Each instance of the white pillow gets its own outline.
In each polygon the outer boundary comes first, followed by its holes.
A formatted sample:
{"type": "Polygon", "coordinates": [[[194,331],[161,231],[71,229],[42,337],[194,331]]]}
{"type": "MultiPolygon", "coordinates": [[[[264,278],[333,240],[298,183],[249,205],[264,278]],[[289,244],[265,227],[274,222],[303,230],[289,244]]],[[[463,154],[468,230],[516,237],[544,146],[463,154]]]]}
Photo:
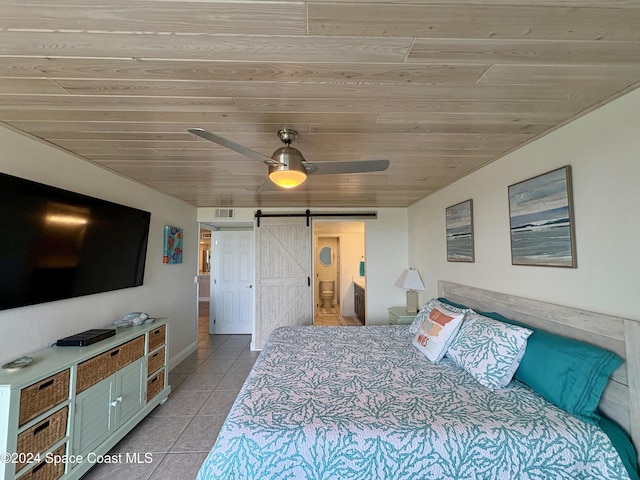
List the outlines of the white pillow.
{"type": "Polygon", "coordinates": [[[498,389],[507,385],[511,380],[520,363],[525,351],[528,337],[532,334],[532,330],[498,321],[481,315],[471,310],[467,316],[456,337],[450,345],[447,354],[454,362],[469,373],[481,384],[492,390],[498,389]]]}
{"type": "Polygon", "coordinates": [[[422,320],[417,326],[417,332],[413,341],[414,346],[429,360],[435,363],[439,362],[444,356],[450,344],[456,335],[465,317],[465,313],[460,313],[454,312],[440,305],[434,305],[426,314],[421,316],[422,320]]]}
{"type": "Polygon", "coordinates": [[[410,332],[415,335],[418,331],[418,329],[428,315],[435,306],[441,307],[447,310],[458,314],[462,313],[463,314],[471,310],[467,308],[461,308],[442,302],[434,297],[427,302],[417,314],[410,326],[410,332]]]}

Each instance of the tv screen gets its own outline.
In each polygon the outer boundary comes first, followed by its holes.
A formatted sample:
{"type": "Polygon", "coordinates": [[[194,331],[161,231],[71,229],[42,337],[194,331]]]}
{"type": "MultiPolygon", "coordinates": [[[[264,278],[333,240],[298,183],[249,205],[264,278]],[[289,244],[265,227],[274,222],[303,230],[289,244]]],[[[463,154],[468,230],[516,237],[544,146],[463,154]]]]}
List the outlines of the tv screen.
{"type": "Polygon", "coordinates": [[[144,211],[0,173],[0,310],[92,294],[142,285],[144,272],[151,213],[144,211]]]}

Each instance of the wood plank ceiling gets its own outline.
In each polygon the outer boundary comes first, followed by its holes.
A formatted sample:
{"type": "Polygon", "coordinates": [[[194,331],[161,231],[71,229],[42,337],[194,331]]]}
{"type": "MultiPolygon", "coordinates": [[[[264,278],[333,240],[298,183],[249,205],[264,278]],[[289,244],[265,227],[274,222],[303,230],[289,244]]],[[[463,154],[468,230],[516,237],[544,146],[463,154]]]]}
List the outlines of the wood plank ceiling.
{"type": "Polygon", "coordinates": [[[405,207],[489,162],[640,85],[640,0],[381,0],[325,1],[109,0],[0,0],[0,121],[14,129],[50,142],[89,161],[198,206],[405,207]],[[388,171],[362,174],[311,176],[298,190],[255,193],[266,180],[267,166],[186,132],[189,127],[202,127],[268,156],[282,145],[275,132],[284,126],[299,130],[295,145],[309,161],[389,158],[388,171]]]}

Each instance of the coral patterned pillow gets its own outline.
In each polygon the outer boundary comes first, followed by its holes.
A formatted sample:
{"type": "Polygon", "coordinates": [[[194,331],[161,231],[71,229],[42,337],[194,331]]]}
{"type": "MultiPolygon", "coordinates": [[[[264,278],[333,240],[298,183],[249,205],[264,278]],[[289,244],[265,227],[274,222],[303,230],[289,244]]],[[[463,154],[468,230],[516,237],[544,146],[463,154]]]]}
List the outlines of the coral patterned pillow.
{"type": "Polygon", "coordinates": [[[525,352],[528,337],[532,334],[532,330],[514,325],[503,323],[498,321],[470,311],[455,340],[451,343],[447,354],[455,363],[473,376],[479,383],[492,390],[502,388],[510,382],[525,352]]]}

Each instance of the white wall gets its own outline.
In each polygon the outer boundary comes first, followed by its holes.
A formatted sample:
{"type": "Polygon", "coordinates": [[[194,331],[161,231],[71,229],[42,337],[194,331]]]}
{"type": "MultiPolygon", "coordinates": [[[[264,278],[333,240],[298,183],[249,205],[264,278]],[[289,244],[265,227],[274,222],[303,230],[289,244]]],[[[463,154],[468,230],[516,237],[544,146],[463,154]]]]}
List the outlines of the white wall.
{"type": "Polygon", "coordinates": [[[366,220],[365,230],[366,254],[366,313],[368,325],[387,324],[389,319],[388,307],[406,305],[405,292],[393,285],[398,278],[409,265],[408,246],[408,216],[407,209],[391,208],[378,210],[378,220],[366,220]]]}
{"type": "Polygon", "coordinates": [[[339,234],[340,238],[341,261],[340,282],[340,303],[343,316],[355,316],[354,294],[353,277],[360,278],[359,272],[360,262],[365,253],[365,234],[364,229],[360,232],[346,231],[339,234]]]}
{"type": "Polygon", "coordinates": [[[0,311],[0,363],[48,346],[60,338],[92,328],[105,328],[128,311],[145,311],[154,317],[171,317],[169,353],[171,367],[197,347],[196,290],[193,279],[197,271],[198,231],[196,220],[197,208],[109,172],[41,142],[16,133],[0,126],[0,171],[2,172],[152,212],[144,284],[138,287],[18,308],[0,311]],[[184,256],[182,264],[166,265],[162,264],[162,238],[164,224],[184,227],[184,256]]]}
{"type": "MultiPolygon", "coordinates": [[[[368,325],[381,324],[388,324],[388,307],[405,304],[405,292],[392,285],[408,266],[407,208],[388,208],[364,209],[346,208],[342,209],[314,207],[311,212],[334,213],[377,211],[377,219],[364,220],[365,226],[366,293],[366,312],[368,325]]],[[[198,221],[215,226],[225,226],[253,224],[255,209],[247,208],[235,208],[235,220],[216,221],[213,208],[198,208],[198,221]]],[[[263,213],[302,211],[302,207],[289,209],[264,207],[263,213]]]]}
{"type": "Polygon", "coordinates": [[[637,211],[640,188],[640,90],[636,90],[477,171],[409,208],[409,259],[419,268],[429,287],[420,298],[422,303],[437,294],[437,280],[442,279],[493,290],[635,319],[640,318],[637,297],[640,292],[640,255],[638,248],[640,233],[640,216],[637,211]],[[507,187],[510,185],[565,165],[572,165],[578,269],[511,265],[507,187]],[[475,264],[446,262],[445,207],[473,198],[475,243],[475,264]]]}

